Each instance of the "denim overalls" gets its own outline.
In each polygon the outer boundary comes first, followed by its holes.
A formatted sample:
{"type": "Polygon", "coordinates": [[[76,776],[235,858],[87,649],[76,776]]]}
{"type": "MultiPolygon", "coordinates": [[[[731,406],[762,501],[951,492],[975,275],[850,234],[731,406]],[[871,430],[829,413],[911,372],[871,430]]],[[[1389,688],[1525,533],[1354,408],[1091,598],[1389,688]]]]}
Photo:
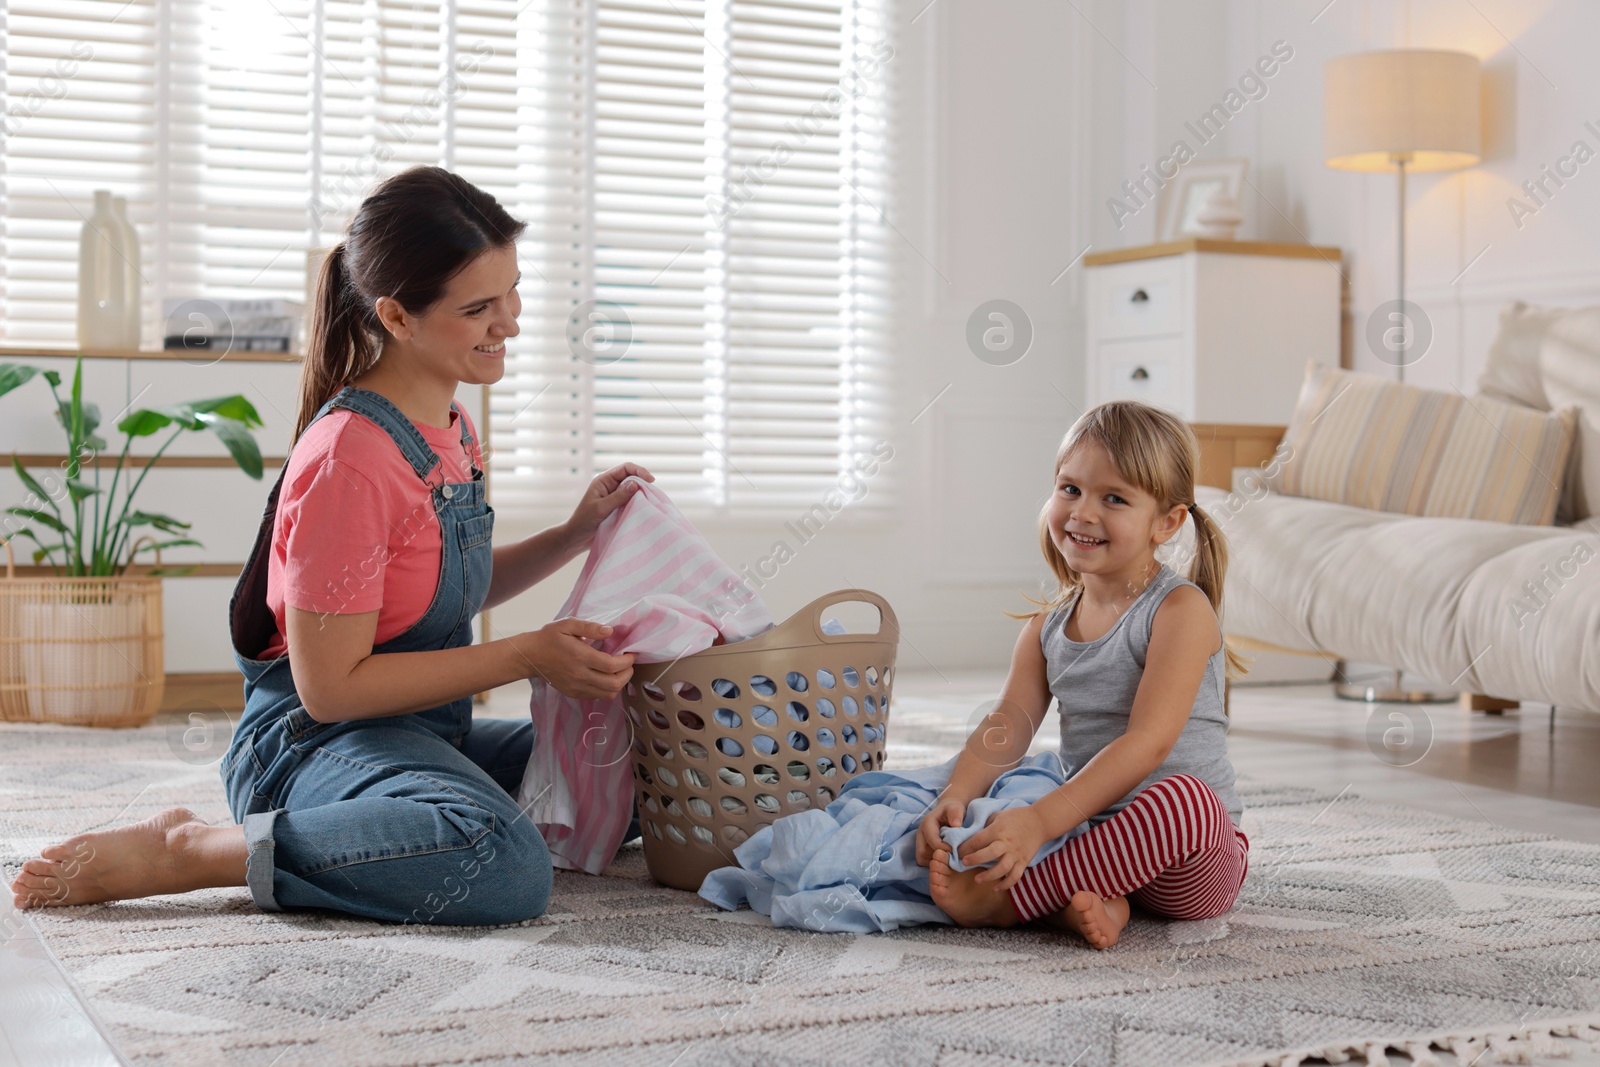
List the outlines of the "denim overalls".
{"type": "MultiPolygon", "coordinates": [[[[531,720],[486,719],[473,723],[471,697],[409,714],[332,723],[314,721],[298,698],[287,653],[271,661],[252,658],[264,649],[277,627],[264,599],[274,523],[283,476],[282,471],[268,498],[257,540],[229,603],[234,658],[245,677],[245,710],[220,768],[233,816],[243,827],[248,848],[247,885],[258,906],[269,911],[315,906],[378,919],[439,924],[491,924],[527,920],[545,912],[553,870],[544,840],[514,800],[534,740],[531,720]]],[[[493,511],[486,503],[482,471],[474,467],[471,482],[447,483],[440,459],[409,419],[379,393],[348,385],[318,410],[317,419],[338,407],[347,407],[383,427],[430,490],[441,533],[441,566],[435,599],[414,626],[373,648],[373,654],[441,650],[472,644],[471,623],[487,596],[492,570],[493,511]]],[[[471,438],[453,400],[468,456],[471,438]]]]}

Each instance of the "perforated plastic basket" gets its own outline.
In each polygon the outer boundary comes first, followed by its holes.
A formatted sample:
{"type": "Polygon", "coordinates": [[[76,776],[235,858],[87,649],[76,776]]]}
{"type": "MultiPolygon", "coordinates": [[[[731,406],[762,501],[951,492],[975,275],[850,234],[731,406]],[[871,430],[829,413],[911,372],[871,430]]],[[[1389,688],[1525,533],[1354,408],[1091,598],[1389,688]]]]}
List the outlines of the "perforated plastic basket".
{"type": "Polygon", "coordinates": [[[883,765],[889,705],[899,632],[895,614],[883,597],[862,589],[842,589],[820,597],[770,631],[746,641],[712,647],[667,664],[636,664],[623,701],[633,729],[631,753],[647,866],[652,878],[665,885],[695,891],[709,871],[737,863],[732,851],[758,829],[784,815],[828,804],[851,777],[883,765]],[[873,605],[881,615],[876,633],[827,634],[822,627],[824,609],[856,600],[873,605]]]}

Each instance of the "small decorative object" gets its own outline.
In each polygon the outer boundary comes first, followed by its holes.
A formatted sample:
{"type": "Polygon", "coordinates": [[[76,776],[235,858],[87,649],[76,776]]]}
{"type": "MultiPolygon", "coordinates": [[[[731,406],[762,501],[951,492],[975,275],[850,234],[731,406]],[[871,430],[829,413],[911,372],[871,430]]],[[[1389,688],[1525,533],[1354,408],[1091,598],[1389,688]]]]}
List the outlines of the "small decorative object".
{"type": "Polygon", "coordinates": [[[126,309],[128,298],[126,233],[113,210],[111,190],[95,190],[93,211],[81,230],[78,275],[77,341],[80,347],[92,349],[120,349],[126,347],[126,309]]]}
{"type": "Polygon", "coordinates": [[[1244,220],[1235,199],[1227,193],[1225,188],[1219,183],[1204,203],[1196,217],[1195,236],[1219,240],[1233,240],[1236,229],[1244,220]]]}
{"type": "Polygon", "coordinates": [[[1199,217],[1212,193],[1220,191],[1237,206],[1249,161],[1240,158],[1190,163],[1182,167],[1165,189],[1158,209],[1157,242],[1176,241],[1184,238],[1205,236],[1199,217]]]}
{"type": "Polygon", "coordinates": [[[125,294],[123,347],[138,349],[141,343],[142,277],[140,269],[140,245],[137,233],[128,216],[126,197],[115,195],[112,199],[113,211],[123,231],[125,250],[125,294]]]}
{"type": "Polygon", "coordinates": [[[98,434],[100,410],[82,399],[82,359],[79,355],[69,398],[59,396],[60,373],[22,364],[0,363],[0,396],[38,375],[46,379],[55,399],[54,410],[68,437],[67,458],[60,469],[36,479],[13,453],[12,468],[31,494],[27,503],[4,510],[33,524],[10,532],[5,542],[6,576],[0,583],[0,719],[130,727],[148,721],[159,707],[164,683],[160,576],[193,572],[194,566],[170,571],[160,565],[160,549],[201,543],[183,535],[191,524],[167,515],[134,510],[131,504],[146,474],[180,432],[205,430],[217,434],[238,466],[257,481],[262,477],[262,457],[249,428],[263,425],[253,406],[241,395],[134,410],[115,425],[126,437],[107,488],[102,490],[99,455],[108,445],[98,434]],[[124,488],[120,506],[116,494],[132,441],[170,427],[174,430],[124,488]],[[12,543],[22,537],[34,542],[33,564],[50,558],[57,577],[15,577],[12,543]],[[129,577],[124,573],[143,550],[156,551],[156,566],[143,576],[129,577]],[[94,467],[93,483],[82,477],[85,461],[94,467]],[[128,543],[141,526],[152,531],[128,543]],[[176,535],[159,542],[154,533],[176,535]]]}
{"type": "Polygon", "coordinates": [[[253,352],[292,352],[298,349],[305,308],[298,302],[278,298],[255,299],[207,299],[167,300],[163,309],[165,320],[163,348],[167,350],[205,350],[224,354],[230,351],[253,352]]]}

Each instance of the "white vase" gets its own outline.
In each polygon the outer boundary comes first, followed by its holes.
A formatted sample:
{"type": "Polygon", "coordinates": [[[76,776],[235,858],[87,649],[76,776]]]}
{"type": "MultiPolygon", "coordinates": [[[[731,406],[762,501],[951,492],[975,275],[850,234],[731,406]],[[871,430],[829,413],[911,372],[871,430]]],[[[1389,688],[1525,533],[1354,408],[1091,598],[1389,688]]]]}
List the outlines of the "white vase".
{"type": "Polygon", "coordinates": [[[142,705],[149,670],[161,671],[163,664],[146,665],[142,635],[143,605],[135,600],[109,603],[50,602],[18,605],[19,636],[39,638],[16,643],[17,664],[27,691],[30,716],[36,721],[93,722],[135,714],[142,705]],[[86,685],[94,688],[69,688],[86,685]]]}
{"type": "Polygon", "coordinates": [[[125,347],[125,314],[127,291],[127,252],[124,232],[114,213],[110,190],[94,190],[94,211],[81,230],[78,276],[77,340],[79,347],[93,349],[117,349],[125,347]]]}
{"type": "Polygon", "coordinates": [[[115,195],[112,199],[113,210],[122,229],[124,238],[125,268],[123,346],[137,349],[141,344],[142,278],[140,270],[140,245],[137,232],[127,214],[127,204],[126,197],[115,195]]]}

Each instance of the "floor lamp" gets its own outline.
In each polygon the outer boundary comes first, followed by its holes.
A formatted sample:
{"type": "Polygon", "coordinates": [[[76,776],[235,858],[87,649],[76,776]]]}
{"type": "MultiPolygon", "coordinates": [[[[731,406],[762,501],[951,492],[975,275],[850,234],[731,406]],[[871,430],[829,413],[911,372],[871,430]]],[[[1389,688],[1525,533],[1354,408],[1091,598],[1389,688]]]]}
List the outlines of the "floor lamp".
{"type": "MultiPolygon", "coordinates": [[[[1329,60],[1325,68],[1324,151],[1326,165],[1337,170],[1397,172],[1397,311],[1388,318],[1399,327],[1397,334],[1384,330],[1385,344],[1375,354],[1394,365],[1400,383],[1411,353],[1412,321],[1405,302],[1406,178],[1408,172],[1451,170],[1471,166],[1481,159],[1480,68],[1477,57],[1459,52],[1427,50],[1386,50],[1346,55],[1329,60]],[[1398,344],[1391,350],[1386,341],[1396,335],[1398,344]]],[[[1454,699],[1454,695],[1405,688],[1398,668],[1388,684],[1350,682],[1342,659],[1336,669],[1335,692],[1341,697],[1369,702],[1428,702],[1454,699]]]]}

